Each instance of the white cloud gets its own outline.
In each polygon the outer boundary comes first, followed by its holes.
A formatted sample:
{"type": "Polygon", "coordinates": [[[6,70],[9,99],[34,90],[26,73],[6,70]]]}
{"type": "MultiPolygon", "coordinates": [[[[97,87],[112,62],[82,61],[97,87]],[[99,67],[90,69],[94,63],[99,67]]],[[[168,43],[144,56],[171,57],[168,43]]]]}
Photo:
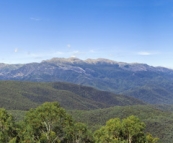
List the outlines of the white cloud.
{"type": "Polygon", "coordinates": [[[139,55],[146,56],[152,55],[152,53],[148,52],[146,52],[142,51],[144,52],[140,52],[136,53],[139,55]]]}
{"type": "Polygon", "coordinates": [[[142,52],[138,52],[137,55],[145,56],[156,55],[161,54],[158,52],[153,52],[141,51],[142,52]]]}
{"type": "Polygon", "coordinates": [[[76,54],[81,53],[78,51],[74,51],[71,53],[76,54]]]}
{"type": "Polygon", "coordinates": [[[71,52],[71,57],[76,57],[81,54],[79,51],[75,51],[71,52]]]}
{"type": "Polygon", "coordinates": [[[18,48],[15,48],[14,51],[16,54],[18,52],[18,48]]]}

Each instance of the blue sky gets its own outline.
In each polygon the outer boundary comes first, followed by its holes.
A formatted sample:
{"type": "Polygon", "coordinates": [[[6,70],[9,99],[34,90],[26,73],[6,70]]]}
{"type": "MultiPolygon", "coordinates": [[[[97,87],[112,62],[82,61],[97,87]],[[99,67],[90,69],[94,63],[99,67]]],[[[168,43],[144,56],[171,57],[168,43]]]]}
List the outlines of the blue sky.
{"type": "Polygon", "coordinates": [[[132,63],[136,62],[141,63],[146,63],[155,66],[161,66],[173,68],[173,0],[92,0],[0,0],[0,63],[21,63],[38,62],[55,57],[76,57],[81,59],[94,58],[106,58],[117,61],[132,63]]]}

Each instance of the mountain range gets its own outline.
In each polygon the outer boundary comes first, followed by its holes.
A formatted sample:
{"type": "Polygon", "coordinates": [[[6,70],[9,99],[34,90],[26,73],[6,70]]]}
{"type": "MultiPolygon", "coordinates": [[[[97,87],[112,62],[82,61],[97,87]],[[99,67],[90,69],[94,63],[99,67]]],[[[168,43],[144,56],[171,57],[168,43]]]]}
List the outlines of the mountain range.
{"type": "Polygon", "coordinates": [[[118,94],[128,95],[141,100],[144,102],[152,104],[173,104],[173,70],[168,68],[160,67],[156,67],[150,66],[146,64],[133,63],[131,64],[122,62],[118,62],[106,59],[92,59],[82,60],[75,58],[54,58],[52,59],[43,61],[40,63],[16,64],[0,64],[0,80],[16,80],[21,81],[44,82],[67,82],[93,87],[102,90],[112,92],[118,94]]]}

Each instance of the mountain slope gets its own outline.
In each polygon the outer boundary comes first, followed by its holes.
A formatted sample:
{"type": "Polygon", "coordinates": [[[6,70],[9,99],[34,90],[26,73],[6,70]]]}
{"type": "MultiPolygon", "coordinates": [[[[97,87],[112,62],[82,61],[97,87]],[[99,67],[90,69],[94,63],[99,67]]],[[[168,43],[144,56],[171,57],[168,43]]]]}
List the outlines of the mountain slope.
{"type": "Polygon", "coordinates": [[[67,109],[81,109],[85,110],[103,108],[109,107],[117,105],[123,106],[126,105],[140,104],[144,104],[144,103],[138,100],[131,97],[121,95],[117,95],[112,93],[97,90],[90,87],[87,87],[73,84],[65,83],[45,83],[29,82],[7,81],[0,81],[0,107],[7,108],[5,109],[20,110],[27,110],[31,108],[35,107],[47,101],[48,102],[56,101],[60,103],[61,106],[67,109]]]}
{"type": "Polygon", "coordinates": [[[0,66],[0,80],[19,80],[23,81],[46,82],[54,82],[58,81],[76,83],[74,84],[84,85],[96,88],[101,90],[110,91],[119,94],[124,94],[129,95],[142,100],[149,103],[160,104],[164,103],[169,104],[173,104],[173,70],[161,67],[154,67],[144,64],[136,64],[138,63],[131,64],[113,61],[105,59],[100,59],[92,60],[94,59],[83,60],[72,58],[67,59],[61,58],[56,58],[44,61],[40,63],[33,63],[21,65],[6,65],[0,66]],[[146,92],[141,92],[145,87],[146,92]],[[155,87],[152,89],[146,88],[147,87],[155,87]],[[159,91],[162,90],[162,92],[153,92],[155,91],[159,91]],[[140,93],[140,96],[135,94],[140,93]],[[161,93],[165,92],[165,94],[161,93]]]}
{"type": "Polygon", "coordinates": [[[143,86],[136,88],[128,90],[124,92],[122,92],[122,94],[130,96],[141,100],[147,103],[154,104],[159,104],[157,103],[164,104],[172,104],[173,98],[173,93],[171,89],[168,89],[165,87],[157,85],[158,86],[153,85],[149,86],[150,85],[146,85],[144,86],[143,86]]]}
{"type": "Polygon", "coordinates": [[[100,126],[105,125],[106,121],[107,121],[112,118],[125,118],[131,115],[134,115],[138,117],[142,121],[146,124],[146,132],[150,132],[151,134],[160,138],[160,142],[163,143],[172,143],[173,141],[172,136],[173,136],[172,132],[173,128],[173,114],[170,112],[163,111],[153,107],[154,106],[146,105],[135,105],[133,106],[117,106],[103,109],[99,109],[88,111],[83,111],[79,110],[75,111],[76,110],[70,111],[69,111],[75,120],[86,123],[92,130],[95,130],[99,128],[100,126]]]}

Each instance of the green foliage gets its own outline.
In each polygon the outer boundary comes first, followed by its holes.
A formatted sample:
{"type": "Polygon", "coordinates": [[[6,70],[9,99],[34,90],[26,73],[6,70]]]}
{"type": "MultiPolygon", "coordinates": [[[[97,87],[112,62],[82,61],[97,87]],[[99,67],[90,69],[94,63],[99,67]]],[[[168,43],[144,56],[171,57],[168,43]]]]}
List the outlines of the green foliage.
{"type": "Polygon", "coordinates": [[[152,135],[148,133],[146,136],[146,143],[154,143],[158,142],[159,138],[154,138],[152,135]]]}
{"type": "Polygon", "coordinates": [[[92,142],[90,143],[94,142],[93,139],[92,134],[90,130],[88,130],[88,127],[83,123],[82,123],[78,122],[80,123],[75,123],[73,129],[74,129],[73,132],[73,142],[76,143],[87,143],[85,142],[89,143],[92,142]]]}
{"type": "Polygon", "coordinates": [[[2,108],[0,108],[0,142],[5,143],[11,142],[11,143],[15,140],[14,138],[16,134],[14,120],[12,116],[8,114],[6,110],[2,108]]]}
{"type": "Polygon", "coordinates": [[[101,127],[99,130],[95,131],[95,134],[94,135],[96,143],[102,143],[100,142],[109,143],[114,143],[122,141],[122,130],[121,123],[119,118],[114,118],[116,119],[109,119],[111,120],[107,121],[106,126],[101,127]]]}
{"type": "Polygon", "coordinates": [[[112,118],[116,118],[117,117],[123,119],[121,118],[126,118],[131,115],[133,115],[137,116],[142,120],[154,120],[159,117],[166,117],[170,116],[170,113],[168,112],[164,112],[161,110],[157,109],[154,107],[150,105],[134,105],[132,106],[117,106],[108,108],[92,110],[87,111],[79,110],[72,110],[68,112],[71,114],[72,114],[73,118],[78,121],[87,123],[88,125],[93,127],[95,125],[102,125],[108,120],[112,118]]]}
{"type": "Polygon", "coordinates": [[[152,135],[160,138],[159,143],[161,142],[166,143],[172,143],[173,141],[172,137],[173,123],[173,114],[156,108],[155,106],[147,105],[135,105],[133,106],[117,106],[104,109],[100,109],[88,111],[79,111],[81,110],[74,111],[76,110],[70,111],[70,112],[75,120],[81,122],[86,123],[91,130],[94,131],[98,129],[105,124],[106,121],[112,118],[119,118],[121,119],[126,118],[132,115],[136,116],[142,121],[146,124],[145,132],[148,132],[152,134],[152,135]]]}
{"type": "Polygon", "coordinates": [[[135,142],[135,143],[139,142],[138,143],[142,141],[140,141],[141,139],[141,135],[143,139],[144,137],[143,138],[143,133],[145,125],[145,124],[139,120],[140,119],[134,116],[130,116],[127,118],[122,120],[122,126],[124,135],[128,138],[128,142],[130,143],[135,142]]]}
{"type": "Polygon", "coordinates": [[[12,116],[8,114],[4,108],[0,110],[0,142],[7,143],[95,143],[152,143],[156,143],[157,139],[153,137],[153,136],[149,134],[146,136],[144,132],[145,125],[138,118],[134,116],[130,116],[126,118],[121,120],[118,118],[111,119],[107,121],[106,126],[101,127],[99,130],[95,131],[94,136],[92,132],[88,128],[85,124],[79,122],[75,122],[69,114],[56,102],[47,102],[34,109],[30,109],[26,114],[23,120],[15,124],[12,116]]]}
{"type": "Polygon", "coordinates": [[[60,108],[59,104],[55,103],[44,103],[44,104],[40,106],[35,109],[31,109],[26,115],[25,119],[24,120],[24,126],[26,126],[29,128],[22,128],[24,129],[22,132],[26,133],[23,135],[25,140],[29,137],[33,136],[33,139],[31,139],[35,142],[41,141],[42,142],[58,142],[64,140],[64,138],[66,134],[66,129],[67,127],[72,125],[72,118],[68,115],[66,113],[64,109],[62,108],[60,108]],[[26,135],[27,133],[27,137],[26,135]]]}
{"type": "Polygon", "coordinates": [[[86,141],[86,140],[90,141],[90,137],[88,133],[87,127],[83,124],[79,123],[75,123],[70,115],[66,113],[66,111],[62,108],[60,106],[57,102],[53,102],[53,103],[46,102],[40,106],[35,109],[32,109],[28,112],[27,112],[23,122],[20,125],[20,130],[18,135],[20,142],[28,142],[35,143],[39,142],[42,143],[71,143],[79,141],[82,143],[86,141]]]}
{"type": "Polygon", "coordinates": [[[94,135],[96,143],[157,143],[157,141],[158,139],[153,137],[149,134],[147,135],[146,136],[144,132],[145,124],[139,120],[140,119],[134,116],[129,116],[121,121],[119,118],[110,119],[110,120],[105,123],[107,124],[99,129],[100,130],[95,131],[95,133],[94,135]]]}
{"type": "MultiPolygon", "coordinates": [[[[172,138],[173,122],[173,114],[169,111],[172,111],[172,106],[164,105],[160,106],[142,105],[136,105],[132,106],[117,106],[109,108],[86,111],[81,110],[83,111],[76,110],[78,111],[72,110],[68,111],[73,117],[76,121],[81,122],[87,124],[88,128],[94,131],[98,129],[103,125],[104,125],[106,121],[112,118],[117,118],[117,117],[121,119],[126,118],[131,115],[134,115],[140,118],[140,120],[144,122],[146,125],[145,132],[153,133],[151,135],[156,136],[160,138],[159,143],[161,142],[166,143],[171,143],[173,142],[172,138]],[[168,110],[169,112],[166,111],[168,110]]],[[[8,111],[18,120],[23,120],[24,115],[27,111],[12,110],[8,111]]]]}

